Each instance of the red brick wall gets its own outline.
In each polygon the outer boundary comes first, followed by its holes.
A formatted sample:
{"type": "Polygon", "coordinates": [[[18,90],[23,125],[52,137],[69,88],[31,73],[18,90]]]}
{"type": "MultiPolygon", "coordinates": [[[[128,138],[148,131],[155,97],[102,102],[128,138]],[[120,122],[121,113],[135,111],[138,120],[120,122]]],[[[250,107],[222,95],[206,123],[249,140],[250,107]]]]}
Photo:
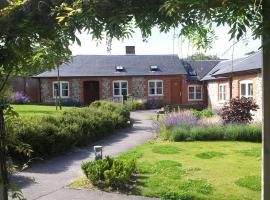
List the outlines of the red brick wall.
{"type": "MultiPolygon", "coordinates": [[[[206,96],[207,96],[205,85],[203,91],[203,97],[204,95],[203,101],[197,102],[188,101],[188,91],[187,89],[189,84],[198,84],[202,85],[202,83],[200,82],[188,82],[185,75],[168,75],[166,76],[143,76],[144,82],[144,97],[147,98],[148,96],[148,81],[151,80],[162,80],[163,82],[163,96],[156,98],[162,99],[164,103],[166,103],[170,104],[171,102],[172,95],[171,94],[172,80],[175,81],[179,81],[181,87],[179,93],[180,94],[181,91],[181,96],[179,99],[179,104],[192,105],[206,105],[207,100],[206,96]]],[[[127,80],[128,82],[128,93],[132,95],[132,78],[134,77],[124,77],[121,76],[117,77],[92,77],[70,78],[61,78],[61,81],[69,81],[70,85],[70,96],[72,99],[74,92],[73,87],[74,81],[72,80],[77,79],[79,80],[79,93],[80,101],[82,102],[84,101],[83,86],[84,81],[98,81],[99,83],[99,88],[100,100],[103,96],[103,80],[106,79],[110,82],[110,96],[112,99],[113,95],[113,81],[120,80],[127,80]]],[[[48,95],[52,98],[52,85],[53,81],[57,81],[57,79],[55,78],[49,78],[45,80],[47,80],[49,93],[48,95]]]]}

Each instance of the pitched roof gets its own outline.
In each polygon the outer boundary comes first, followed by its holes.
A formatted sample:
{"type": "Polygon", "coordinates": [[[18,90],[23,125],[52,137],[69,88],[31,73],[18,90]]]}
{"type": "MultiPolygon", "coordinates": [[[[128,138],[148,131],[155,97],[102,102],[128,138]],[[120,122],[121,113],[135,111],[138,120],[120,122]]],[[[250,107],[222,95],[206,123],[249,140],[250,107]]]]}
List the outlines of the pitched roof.
{"type": "MultiPolygon", "coordinates": [[[[150,75],[170,75],[187,74],[182,63],[177,55],[77,55],[79,56],[74,56],[72,62],[66,64],[62,64],[59,68],[61,78],[62,77],[76,77],[99,76],[127,76],[150,75]],[[153,71],[149,70],[151,66],[157,66],[159,70],[153,71]],[[125,69],[120,72],[116,70],[116,66],[121,66],[125,69]]],[[[45,77],[57,77],[57,70],[50,70],[34,76],[38,78],[45,77]]]]}
{"type": "Polygon", "coordinates": [[[208,73],[201,79],[204,80],[214,80],[218,78],[219,77],[221,77],[233,72],[243,72],[248,71],[257,70],[262,68],[262,52],[260,51],[257,52],[247,57],[237,59],[232,61],[233,60],[229,60],[223,61],[219,63],[208,73]]]}
{"type": "Polygon", "coordinates": [[[211,70],[220,62],[222,61],[220,60],[182,60],[183,64],[187,72],[188,76],[188,80],[200,80],[211,70]]]}

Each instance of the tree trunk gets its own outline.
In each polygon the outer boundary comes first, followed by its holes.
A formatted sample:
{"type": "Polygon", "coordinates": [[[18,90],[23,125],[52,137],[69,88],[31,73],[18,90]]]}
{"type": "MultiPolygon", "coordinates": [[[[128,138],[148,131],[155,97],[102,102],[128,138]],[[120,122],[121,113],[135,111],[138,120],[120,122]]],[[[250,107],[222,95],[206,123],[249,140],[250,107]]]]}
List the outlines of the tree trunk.
{"type": "Polygon", "coordinates": [[[0,105],[0,178],[1,182],[0,193],[1,196],[0,197],[1,200],[8,200],[8,179],[7,164],[6,160],[7,156],[6,151],[6,136],[4,122],[4,118],[3,107],[4,106],[0,105]]]}
{"type": "Polygon", "coordinates": [[[262,39],[263,45],[263,71],[262,69],[263,75],[263,157],[262,188],[262,199],[265,200],[269,200],[270,198],[270,122],[269,124],[270,116],[270,61],[270,28],[269,24],[270,18],[270,0],[264,0],[263,3],[263,35],[262,39]]]}

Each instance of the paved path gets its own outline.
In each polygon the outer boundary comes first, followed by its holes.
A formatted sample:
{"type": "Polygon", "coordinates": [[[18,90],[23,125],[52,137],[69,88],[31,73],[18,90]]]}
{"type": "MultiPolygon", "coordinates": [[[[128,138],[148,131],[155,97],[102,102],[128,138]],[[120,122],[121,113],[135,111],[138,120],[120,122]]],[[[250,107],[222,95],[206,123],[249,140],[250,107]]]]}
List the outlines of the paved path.
{"type": "MultiPolygon", "coordinates": [[[[71,152],[65,155],[54,158],[34,165],[25,172],[19,174],[16,178],[16,182],[18,182],[22,189],[24,196],[29,200],[73,200],[78,199],[97,200],[101,199],[107,200],[142,199],[149,199],[143,197],[122,195],[92,190],[92,191],[73,190],[65,188],[67,185],[82,175],[80,167],[82,161],[86,160],[93,159],[93,146],[91,146],[71,152]]],[[[154,137],[154,134],[151,130],[151,122],[148,118],[155,112],[151,111],[138,111],[130,113],[135,122],[133,128],[119,132],[97,143],[104,146],[104,154],[106,155],[115,156],[132,148],[146,142],[154,137]]]]}

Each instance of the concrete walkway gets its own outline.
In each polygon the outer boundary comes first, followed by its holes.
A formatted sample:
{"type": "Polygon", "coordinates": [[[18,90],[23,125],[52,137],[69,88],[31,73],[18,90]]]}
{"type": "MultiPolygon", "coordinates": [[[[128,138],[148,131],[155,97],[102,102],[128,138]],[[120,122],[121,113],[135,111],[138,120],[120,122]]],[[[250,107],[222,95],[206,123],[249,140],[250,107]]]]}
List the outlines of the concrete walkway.
{"type": "MultiPolygon", "coordinates": [[[[134,196],[130,196],[112,193],[108,193],[95,190],[89,191],[75,190],[67,189],[66,186],[82,175],[81,168],[80,168],[82,161],[86,160],[93,159],[93,144],[91,146],[71,152],[65,155],[61,156],[42,162],[35,164],[25,172],[18,174],[15,179],[22,189],[22,191],[27,200],[73,200],[78,199],[97,200],[101,199],[116,200],[128,199],[132,200],[143,199],[149,199],[144,197],[134,196]]],[[[103,146],[105,155],[115,156],[148,141],[154,137],[154,134],[151,129],[151,121],[149,120],[150,116],[154,114],[154,111],[137,111],[131,113],[131,117],[135,121],[133,128],[119,132],[97,143],[103,146]]]]}

